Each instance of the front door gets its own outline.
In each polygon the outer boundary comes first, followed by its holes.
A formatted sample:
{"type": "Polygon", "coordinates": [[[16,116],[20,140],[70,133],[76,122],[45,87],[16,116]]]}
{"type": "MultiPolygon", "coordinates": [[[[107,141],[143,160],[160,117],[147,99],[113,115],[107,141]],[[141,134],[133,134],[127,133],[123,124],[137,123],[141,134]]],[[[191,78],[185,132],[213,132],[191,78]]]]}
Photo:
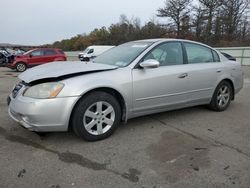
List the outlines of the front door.
{"type": "Polygon", "coordinates": [[[160,67],[156,68],[148,69],[137,68],[132,70],[133,82],[133,113],[137,113],[159,109],[174,105],[182,105],[186,103],[188,99],[187,88],[188,90],[187,81],[186,66],[187,66],[184,62],[182,47],[181,43],[177,42],[167,42],[160,45],[155,48],[144,57],[142,61],[150,59],[154,59],[160,62],[160,67]]]}
{"type": "Polygon", "coordinates": [[[34,50],[36,51],[32,51],[30,54],[30,57],[28,59],[28,64],[29,66],[33,66],[41,64],[44,60],[44,51],[42,50],[34,50]]]}

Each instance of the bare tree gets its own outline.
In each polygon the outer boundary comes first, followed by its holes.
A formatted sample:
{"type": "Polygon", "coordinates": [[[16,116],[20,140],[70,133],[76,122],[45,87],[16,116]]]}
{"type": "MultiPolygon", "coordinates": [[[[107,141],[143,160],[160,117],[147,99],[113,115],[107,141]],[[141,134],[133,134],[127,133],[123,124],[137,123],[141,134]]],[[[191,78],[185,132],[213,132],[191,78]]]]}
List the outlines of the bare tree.
{"type": "Polygon", "coordinates": [[[215,17],[215,14],[217,10],[221,3],[220,1],[216,0],[199,0],[199,1],[206,11],[207,22],[206,33],[206,41],[210,40],[212,34],[213,24],[214,22],[213,17],[215,17]]]}
{"type": "Polygon", "coordinates": [[[247,34],[249,31],[250,27],[249,26],[249,22],[247,18],[247,16],[243,16],[245,17],[241,20],[240,25],[239,29],[240,27],[240,32],[241,40],[244,40],[246,38],[247,34]]]}
{"type": "Polygon", "coordinates": [[[157,16],[160,17],[166,17],[171,18],[174,23],[177,29],[177,38],[179,38],[181,33],[181,20],[185,19],[188,13],[188,9],[187,8],[190,3],[190,0],[166,0],[165,3],[165,7],[163,8],[158,9],[158,13],[157,16]]]}
{"type": "Polygon", "coordinates": [[[184,38],[188,38],[190,33],[190,27],[191,29],[190,24],[190,17],[191,16],[187,15],[181,19],[181,37],[184,38]]]}
{"type": "Polygon", "coordinates": [[[197,40],[201,40],[202,31],[203,31],[205,26],[204,25],[205,16],[205,12],[202,8],[201,6],[197,7],[193,7],[194,13],[193,18],[193,22],[192,22],[194,29],[195,36],[197,40]]]}
{"type": "Polygon", "coordinates": [[[221,38],[222,34],[222,23],[220,15],[217,15],[216,19],[215,20],[215,27],[214,31],[215,29],[214,34],[214,39],[217,43],[221,38]]]}
{"type": "Polygon", "coordinates": [[[237,33],[237,28],[242,19],[245,12],[249,7],[249,4],[250,0],[220,0],[220,1],[222,5],[221,7],[221,11],[223,15],[223,21],[225,29],[225,30],[228,40],[232,40],[235,36],[237,33]]]}

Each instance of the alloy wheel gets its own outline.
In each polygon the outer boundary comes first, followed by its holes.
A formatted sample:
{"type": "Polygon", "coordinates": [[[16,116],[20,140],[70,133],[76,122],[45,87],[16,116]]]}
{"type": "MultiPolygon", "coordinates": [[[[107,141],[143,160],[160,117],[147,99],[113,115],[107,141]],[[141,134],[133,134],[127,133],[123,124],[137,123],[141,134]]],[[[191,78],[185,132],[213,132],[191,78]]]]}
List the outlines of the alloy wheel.
{"type": "Polygon", "coordinates": [[[26,68],[25,64],[21,63],[17,64],[17,65],[16,69],[20,72],[22,72],[26,70],[26,68]]]}
{"type": "Polygon", "coordinates": [[[224,85],[219,89],[217,96],[217,103],[220,108],[222,108],[226,106],[230,100],[230,90],[228,86],[224,85]]]}
{"type": "Polygon", "coordinates": [[[83,119],[83,124],[85,128],[88,132],[89,133],[93,135],[100,135],[104,134],[111,129],[112,125],[114,124],[115,118],[115,111],[112,105],[107,102],[101,101],[99,101],[93,104],[85,111],[83,119]]]}

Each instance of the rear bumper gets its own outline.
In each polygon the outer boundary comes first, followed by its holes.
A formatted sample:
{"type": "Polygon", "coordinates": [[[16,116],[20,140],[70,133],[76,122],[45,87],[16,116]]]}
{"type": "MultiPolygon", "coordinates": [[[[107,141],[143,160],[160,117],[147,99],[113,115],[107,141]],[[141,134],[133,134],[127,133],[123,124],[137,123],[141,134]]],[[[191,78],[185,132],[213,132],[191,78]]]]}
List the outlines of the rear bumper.
{"type": "Polygon", "coordinates": [[[25,128],[32,131],[41,132],[54,132],[67,131],[71,113],[73,108],[75,104],[78,99],[78,97],[57,98],[53,99],[33,99],[19,95],[14,99],[10,96],[7,100],[9,107],[8,112],[10,117],[14,120],[19,123],[25,128]]]}

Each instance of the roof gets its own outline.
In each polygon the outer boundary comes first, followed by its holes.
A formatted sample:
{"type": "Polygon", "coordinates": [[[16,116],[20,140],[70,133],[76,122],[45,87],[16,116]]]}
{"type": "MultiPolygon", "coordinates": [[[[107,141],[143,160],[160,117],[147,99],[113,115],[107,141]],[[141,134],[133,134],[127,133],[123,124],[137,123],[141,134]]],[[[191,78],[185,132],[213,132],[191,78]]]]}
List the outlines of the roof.
{"type": "Polygon", "coordinates": [[[154,43],[158,42],[171,41],[176,41],[185,42],[189,42],[198,44],[211,48],[213,47],[206,45],[206,44],[195,41],[183,39],[167,38],[156,38],[154,39],[148,39],[133,41],[131,42],[150,42],[154,43]]]}

